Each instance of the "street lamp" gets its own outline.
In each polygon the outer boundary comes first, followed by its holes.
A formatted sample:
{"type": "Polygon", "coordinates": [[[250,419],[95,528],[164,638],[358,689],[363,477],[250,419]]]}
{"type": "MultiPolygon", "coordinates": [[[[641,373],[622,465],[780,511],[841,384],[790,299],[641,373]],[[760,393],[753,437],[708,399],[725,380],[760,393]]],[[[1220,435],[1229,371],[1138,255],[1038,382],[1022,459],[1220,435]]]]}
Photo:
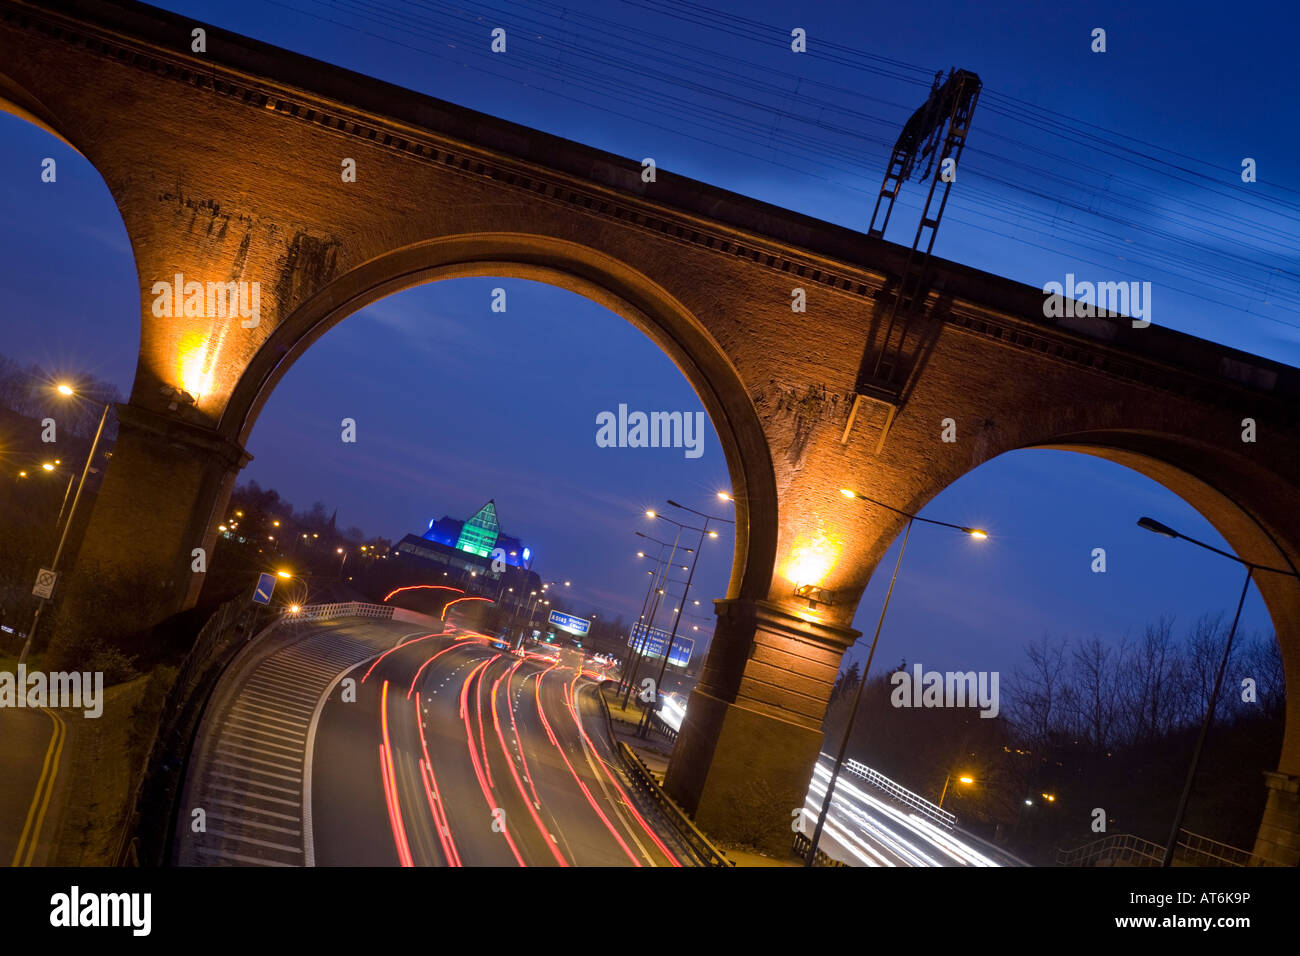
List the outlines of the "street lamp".
{"type": "Polygon", "coordinates": [[[1235,555],[1183,534],[1152,518],[1144,516],[1137,521],[1138,526],[1165,537],[1184,540],[1237,562],[1247,569],[1235,614],[1207,707],[1193,752],[1184,787],[1181,794],[1170,834],[1164,850],[1162,867],[1171,867],[1179,836],[1204,745],[1213,717],[1240,616],[1253,574],[1256,570],[1272,572],[1300,578],[1294,570],[1278,569],[1247,561],[1235,555]]]}
{"type": "MultiPolygon", "coordinates": [[[[665,566],[662,577],[655,582],[656,594],[649,618],[646,622],[645,631],[636,653],[632,656],[622,706],[625,711],[635,679],[635,675],[649,645],[650,635],[660,602],[666,590],[668,567],[665,566]]],[[[669,557],[668,566],[673,561],[680,542],[681,532],[685,530],[702,530],[702,529],[690,527],[658,514],[651,508],[644,513],[651,519],[658,518],[674,525],[678,528],[669,557]]],[[[656,540],[640,533],[636,532],[640,536],[656,540]]]]}
{"type": "MultiPolygon", "coordinates": [[[[657,693],[662,684],[681,617],[681,613],[675,613],[672,630],[665,648],[660,670],[655,683],[656,698],[646,710],[638,735],[644,738],[648,735],[651,717],[657,703],[657,693]]],[[[701,549],[706,536],[714,539],[718,536],[716,531],[709,531],[709,521],[716,521],[734,524],[733,520],[707,514],[687,507],[668,498],[668,505],[700,516],[705,519],[700,538],[701,549]]],[[[685,606],[694,573],[700,556],[698,552],[692,562],[681,600],[681,606],[685,606]]]]}
{"type": "MultiPolygon", "coordinates": [[[[91,468],[110,408],[110,404],[105,402],[98,426],[89,451],[66,522],[61,533],[54,557],[49,570],[57,574],[58,566],[75,513],[83,491],[86,478],[91,468]]],[[[18,664],[24,663],[32,645],[36,634],[42,612],[48,602],[46,598],[41,598],[19,657],[18,664]]],[[[56,389],[62,396],[73,396],[77,393],[71,386],[65,383],[58,385],[56,389]]]]}
{"type": "MultiPolygon", "coordinates": [[[[660,570],[667,561],[662,550],[675,545],[634,530],[634,534],[660,545],[660,553],[654,569],[646,572],[651,579],[644,599],[642,611],[632,628],[630,638],[635,637],[635,628],[638,623],[646,625],[647,630],[640,642],[630,639],[627,661],[622,671],[616,693],[624,691],[625,686],[630,686],[633,657],[636,657],[639,665],[639,652],[644,649],[649,633],[649,625],[646,621],[646,614],[651,605],[652,596],[658,592],[660,570]]],[[[638,558],[647,556],[644,551],[637,551],[638,558]]],[[[693,549],[686,548],[686,552],[693,553],[693,549]]],[[[631,694],[625,694],[625,700],[631,694]]]]}
{"type": "Polygon", "coordinates": [[[805,860],[805,866],[813,866],[821,834],[831,805],[834,791],[843,762],[872,661],[913,523],[917,521],[957,530],[977,539],[986,539],[988,534],[982,530],[922,517],[893,507],[875,499],[847,489],[841,489],[841,493],[848,499],[866,501],[908,518],[899,552],[870,647],[866,663],[862,671],[852,707],[843,734],[805,860]]]}
{"type": "MultiPolygon", "coordinates": [[[[945,778],[944,784],[938,804],[941,809],[951,778],[951,772],[945,778]]],[[[958,782],[968,786],[974,783],[973,777],[969,775],[964,774],[958,777],[958,782]]]]}

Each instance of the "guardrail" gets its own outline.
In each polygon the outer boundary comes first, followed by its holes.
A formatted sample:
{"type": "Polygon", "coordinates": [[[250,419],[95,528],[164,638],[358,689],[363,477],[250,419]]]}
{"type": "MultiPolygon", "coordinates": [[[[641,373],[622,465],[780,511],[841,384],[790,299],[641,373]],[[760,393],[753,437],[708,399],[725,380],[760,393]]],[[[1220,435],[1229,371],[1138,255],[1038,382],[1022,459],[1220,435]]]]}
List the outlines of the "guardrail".
{"type": "MultiPolygon", "coordinates": [[[[1056,861],[1057,866],[1114,866],[1159,867],[1163,862],[1165,846],[1131,834],[1113,834],[1070,849],[1058,849],[1056,861]]],[[[1175,850],[1174,863],[1193,866],[1227,866],[1240,867],[1269,864],[1251,853],[1185,830],[1180,830],[1180,837],[1175,850]]]]}
{"type": "Polygon", "coordinates": [[[619,752],[629,769],[635,785],[646,795],[657,804],[682,839],[705,865],[715,867],[735,867],[734,862],[728,859],[722,851],[716,848],[664,791],[649,769],[635,752],[624,741],[618,741],[619,752]]]}
{"type": "Polygon", "coordinates": [[[950,829],[956,826],[956,816],[869,767],[855,760],[847,759],[844,765],[855,775],[886,793],[892,798],[917,810],[936,822],[950,829]]]}
{"type": "Polygon", "coordinates": [[[602,689],[597,687],[596,694],[605,718],[609,739],[622,759],[635,786],[659,807],[680,837],[704,865],[715,867],[735,867],[734,862],[726,858],[725,854],[714,846],[708,838],[663,790],[649,769],[639,757],[625,742],[618,740],[613,728],[612,718],[602,689]]]}
{"type": "MultiPolygon", "coordinates": [[[[802,858],[806,859],[811,842],[811,838],[800,831],[796,831],[793,838],[792,851],[802,858]]],[[[814,861],[814,866],[833,867],[847,867],[848,864],[829,856],[819,847],[816,853],[814,861]]]]}

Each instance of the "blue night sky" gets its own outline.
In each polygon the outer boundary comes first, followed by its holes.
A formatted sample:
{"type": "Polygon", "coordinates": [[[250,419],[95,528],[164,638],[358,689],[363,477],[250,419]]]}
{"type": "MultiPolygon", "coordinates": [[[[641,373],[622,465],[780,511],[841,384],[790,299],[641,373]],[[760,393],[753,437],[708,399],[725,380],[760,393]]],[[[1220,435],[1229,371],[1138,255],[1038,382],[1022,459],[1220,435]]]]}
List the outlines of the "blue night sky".
{"type": "MultiPolygon", "coordinates": [[[[934,253],[1036,286],[1065,278],[1151,281],[1154,322],[1293,365],[1300,364],[1300,195],[1291,75],[1297,14],[1260,4],[1133,3],[804,5],[756,0],[724,14],[669,0],[607,0],[603,4],[346,2],[164,2],[164,8],[447,100],[625,156],[864,232],[891,145],[938,69],[959,67],[979,73],[985,87],[934,253]],[[508,53],[489,53],[489,32],[507,29],[508,53]],[[808,53],[790,52],[792,28],[807,30],[808,53]],[[1093,27],[1107,30],[1107,53],[1089,52],[1093,27]],[[1257,161],[1259,182],[1241,183],[1242,158],[1257,161]]],[[[332,329],[289,373],[265,408],[248,446],[255,459],[244,473],[304,509],[317,499],[338,507],[340,523],[396,538],[446,513],[463,518],[494,497],[504,530],[532,547],[543,579],[572,579],[576,610],[637,615],[646,580],[633,529],[670,539],[672,527],[641,516],[670,497],[697,509],[730,515],[713,494],[729,483],[713,431],[696,461],[673,449],[597,449],[594,417],[606,409],[700,410],[702,405],[669,359],[624,320],[573,294],[534,283],[477,278],[428,285],[383,300],[332,329]],[[358,420],[357,445],[338,442],[340,418],[358,420]],[[508,312],[490,311],[490,290],[507,288],[508,312]]],[[[1044,634],[1116,639],[1171,611],[1180,630],[1205,611],[1231,612],[1241,579],[1225,559],[1139,531],[1133,521],[1145,513],[1214,544],[1222,540],[1194,510],[1150,480],[1106,462],[1064,452],[1017,451],[978,468],[932,501],[924,515],[990,529],[992,538],[979,544],[924,525],[914,530],[876,663],[1012,670],[1025,643],[1044,634]],[[1107,548],[1108,573],[1089,572],[1092,548],[1107,548]]],[[[6,304],[0,352],[72,375],[91,373],[129,392],[138,344],[138,287],[124,226],[100,177],[75,153],[34,127],[0,116],[0,300],[6,304]],[[58,158],[58,185],[39,183],[41,157],[58,158]]],[[[708,544],[693,588],[703,610],[726,590],[730,537],[708,544]]],[[[910,243],[923,194],[915,179],[903,189],[887,238],[910,243]]],[[[869,587],[854,624],[870,636],[892,565],[892,549],[869,587]]],[[[1268,628],[1267,613],[1252,590],[1242,626],[1268,628]]]]}

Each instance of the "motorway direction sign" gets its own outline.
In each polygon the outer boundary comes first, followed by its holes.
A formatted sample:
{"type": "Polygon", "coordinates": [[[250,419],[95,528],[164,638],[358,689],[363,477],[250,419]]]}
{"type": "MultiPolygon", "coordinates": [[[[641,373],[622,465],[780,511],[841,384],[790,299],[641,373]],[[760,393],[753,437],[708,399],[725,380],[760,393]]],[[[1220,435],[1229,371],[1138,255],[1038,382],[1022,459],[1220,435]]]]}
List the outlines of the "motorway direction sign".
{"type": "Polygon", "coordinates": [[[253,602],[265,605],[269,605],[275,585],[275,575],[268,573],[261,573],[253,597],[253,602]]]}
{"type": "Polygon", "coordinates": [[[58,575],[55,571],[42,568],[39,570],[35,585],[32,592],[35,596],[47,600],[51,598],[58,575]]]}
{"type": "Polygon", "coordinates": [[[590,626],[590,621],[557,611],[551,611],[548,617],[548,623],[552,624],[569,633],[579,636],[584,636],[588,633],[590,626]]]}
{"type": "MultiPolygon", "coordinates": [[[[638,623],[633,626],[628,643],[634,652],[641,651],[644,644],[644,656],[654,659],[662,658],[670,637],[670,633],[658,628],[651,628],[647,639],[646,625],[638,623]]],[[[679,635],[673,639],[669,663],[675,666],[685,667],[690,661],[694,644],[693,639],[679,635]]]]}

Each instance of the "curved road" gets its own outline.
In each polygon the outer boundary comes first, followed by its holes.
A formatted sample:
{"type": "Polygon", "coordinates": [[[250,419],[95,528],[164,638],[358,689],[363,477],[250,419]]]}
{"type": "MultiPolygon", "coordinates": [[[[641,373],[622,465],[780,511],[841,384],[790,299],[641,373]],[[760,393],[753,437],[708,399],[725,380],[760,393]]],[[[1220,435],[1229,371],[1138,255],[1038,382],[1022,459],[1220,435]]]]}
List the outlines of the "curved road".
{"type": "Polygon", "coordinates": [[[581,675],[582,655],[566,650],[549,659],[533,653],[523,658],[495,648],[482,635],[454,631],[450,635],[416,638],[347,674],[358,683],[355,702],[343,702],[341,688],[331,693],[318,724],[314,752],[310,838],[318,865],[674,866],[689,860],[649,811],[634,801],[608,741],[593,682],[581,675]]]}
{"type": "Polygon", "coordinates": [[[454,629],[435,635],[395,622],[350,618],[272,634],[249,648],[222,678],[196,740],[176,828],[175,861],[183,865],[542,866],[675,866],[696,864],[654,808],[634,790],[610,742],[594,679],[583,674],[581,653],[554,649],[517,657],[480,634],[454,629]],[[200,807],[206,819],[205,831],[193,823],[200,807]]]}

